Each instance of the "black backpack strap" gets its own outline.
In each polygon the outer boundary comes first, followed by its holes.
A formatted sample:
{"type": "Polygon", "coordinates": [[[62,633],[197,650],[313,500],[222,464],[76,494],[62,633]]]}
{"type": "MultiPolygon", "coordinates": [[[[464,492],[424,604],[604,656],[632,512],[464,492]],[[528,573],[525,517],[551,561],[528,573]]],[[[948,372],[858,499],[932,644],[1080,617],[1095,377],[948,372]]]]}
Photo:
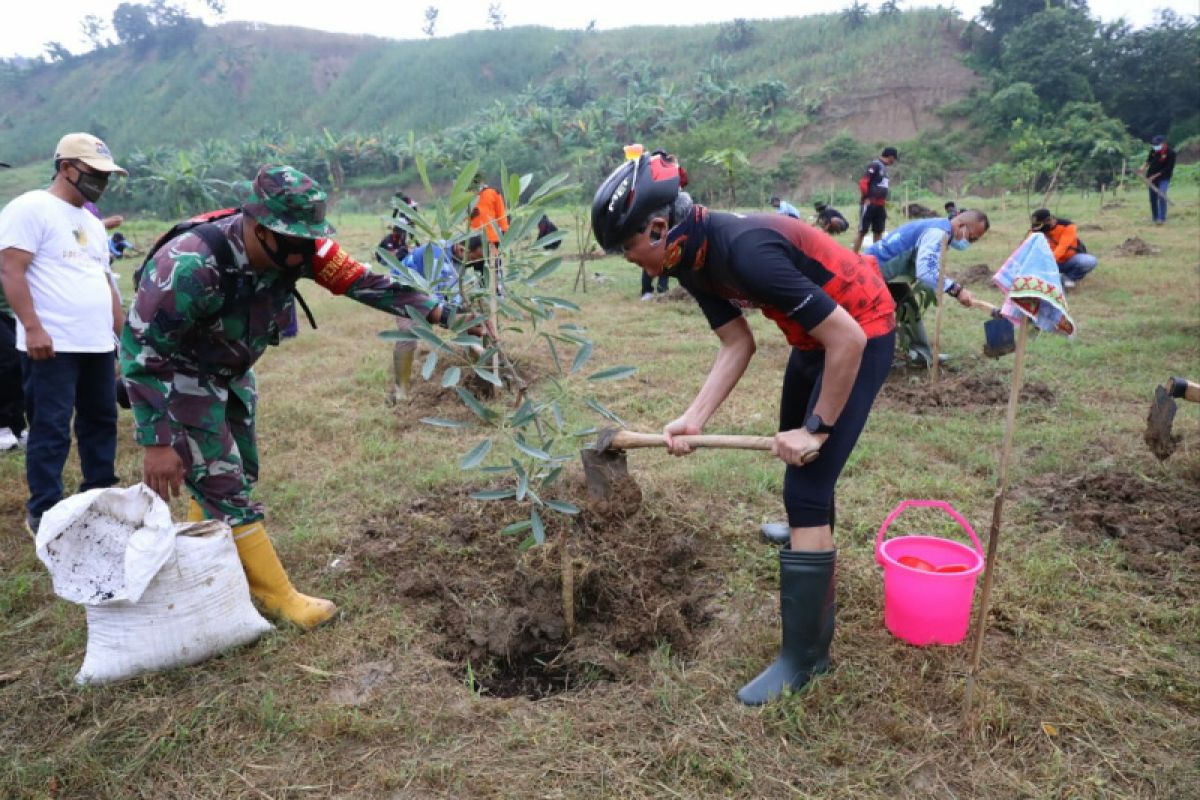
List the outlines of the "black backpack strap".
{"type": "Polygon", "coordinates": [[[317,330],[318,327],[315,321],[315,319],[309,307],[301,295],[293,285],[291,291],[295,299],[304,312],[313,330],[317,330]]]}

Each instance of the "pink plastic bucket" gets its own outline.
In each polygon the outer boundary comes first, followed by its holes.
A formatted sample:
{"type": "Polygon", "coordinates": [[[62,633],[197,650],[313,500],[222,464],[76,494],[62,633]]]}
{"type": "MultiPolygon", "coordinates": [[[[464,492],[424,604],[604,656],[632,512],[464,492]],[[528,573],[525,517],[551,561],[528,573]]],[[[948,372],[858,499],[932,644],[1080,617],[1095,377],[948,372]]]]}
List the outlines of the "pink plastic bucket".
{"type": "Polygon", "coordinates": [[[883,567],[885,625],[890,632],[905,642],[920,646],[933,644],[952,645],[961,642],[968,631],[976,581],[984,566],[984,553],[982,545],[968,522],[946,502],[930,500],[904,500],[892,511],[879,529],[875,550],[877,562],[883,567]],[[941,508],[956,521],[974,543],[974,549],[960,542],[931,536],[903,536],[884,541],[885,533],[902,511],[910,507],[941,508]],[[907,566],[900,559],[921,567],[907,566]],[[938,572],[938,568],[954,570],[938,572]]]}

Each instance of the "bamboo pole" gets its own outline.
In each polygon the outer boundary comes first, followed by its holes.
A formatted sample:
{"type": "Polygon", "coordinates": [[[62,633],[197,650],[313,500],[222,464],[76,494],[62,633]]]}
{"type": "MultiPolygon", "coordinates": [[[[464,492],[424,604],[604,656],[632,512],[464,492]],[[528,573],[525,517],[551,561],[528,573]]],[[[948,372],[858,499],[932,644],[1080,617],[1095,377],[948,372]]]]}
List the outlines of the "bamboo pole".
{"type": "MultiPolygon", "coordinates": [[[[936,295],[935,328],[930,369],[931,383],[935,383],[939,380],[940,362],[940,344],[943,313],[945,263],[949,240],[949,236],[942,244],[939,259],[939,265],[936,288],[936,295]]],[[[953,237],[953,232],[949,235],[953,237]]]]}
{"type": "MultiPolygon", "coordinates": [[[[493,330],[499,333],[498,314],[498,284],[499,274],[498,263],[500,255],[498,246],[494,255],[489,252],[490,289],[489,317],[493,330]]],[[[499,352],[494,352],[492,360],[492,368],[493,374],[500,375],[500,365],[499,352]]]]}
{"type": "Polygon", "coordinates": [[[1017,335],[1014,367],[998,476],[988,542],[980,604],[975,623],[975,638],[973,643],[971,663],[964,692],[963,721],[966,722],[971,711],[975,684],[980,665],[998,548],[1004,502],[1007,492],[1016,414],[1024,378],[1024,362],[1030,321],[1022,316],[1017,335]]]}

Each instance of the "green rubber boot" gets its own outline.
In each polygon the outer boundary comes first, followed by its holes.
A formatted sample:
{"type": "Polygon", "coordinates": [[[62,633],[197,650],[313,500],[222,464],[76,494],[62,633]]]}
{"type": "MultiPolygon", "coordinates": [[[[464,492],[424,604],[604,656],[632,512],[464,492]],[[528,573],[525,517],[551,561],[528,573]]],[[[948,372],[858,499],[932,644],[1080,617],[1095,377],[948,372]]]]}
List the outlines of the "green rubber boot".
{"type": "Polygon", "coordinates": [[[400,349],[399,345],[404,343],[398,343],[393,355],[394,385],[389,399],[393,404],[407,402],[411,396],[412,373],[416,352],[414,348],[400,349]]]}
{"type": "Polygon", "coordinates": [[[780,561],[781,646],[778,658],[737,693],[737,699],[745,705],[758,706],[773,700],[787,690],[796,691],[804,687],[812,677],[829,670],[829,651],[835,628],[835,581],[836,549],[825,551],[794,551],[786,548],[779,551],[780,561]]]}

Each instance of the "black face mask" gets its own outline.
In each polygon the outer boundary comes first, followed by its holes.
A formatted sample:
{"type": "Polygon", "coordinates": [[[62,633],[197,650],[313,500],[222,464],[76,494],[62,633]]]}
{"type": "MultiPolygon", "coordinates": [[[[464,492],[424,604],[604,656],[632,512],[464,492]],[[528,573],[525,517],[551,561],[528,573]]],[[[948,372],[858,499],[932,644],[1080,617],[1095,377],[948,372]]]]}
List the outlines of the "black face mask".
{"type": "Polygon", "coordinates": [[[275,266],[284,271],[291,270],[297,270],[311,263],[315,253],[315,241],[274,233],[276,249],[272,250],[267,247],[265,233],[260,229],[255,232],[262,248],[275,266]],[[301,263],[297,265],[288,263],[295,254],[302,257],[301,263]]]}
{"type": "Polygon", "coordinates": [[[67,179],[80,193],[86,200],[93,203],[97,202],[104,192],[108,181],[108,176],[88,173],[76,167],[79,174],[77,180],[73,182],[67,179]]]}

